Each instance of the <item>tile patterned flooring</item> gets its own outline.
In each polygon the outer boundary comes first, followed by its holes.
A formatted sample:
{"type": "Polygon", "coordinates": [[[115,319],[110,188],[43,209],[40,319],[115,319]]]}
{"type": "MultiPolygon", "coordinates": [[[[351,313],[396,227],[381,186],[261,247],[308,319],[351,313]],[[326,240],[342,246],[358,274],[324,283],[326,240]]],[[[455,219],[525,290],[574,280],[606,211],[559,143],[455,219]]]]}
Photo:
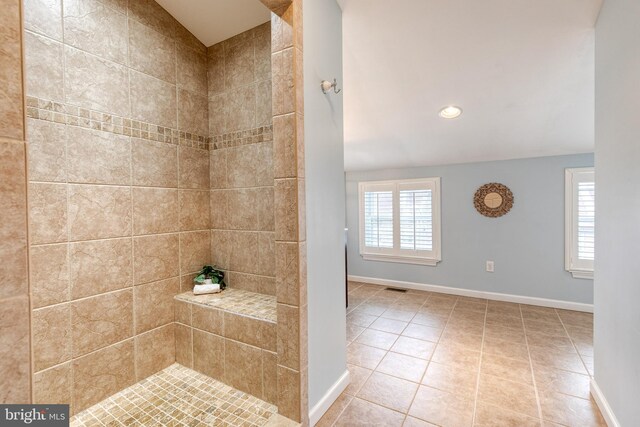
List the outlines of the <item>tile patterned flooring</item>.
{"type": "Polygon", "coordinates": [[[286,425],[274,422],[278,417],[276,407],[259,399],[178,364],[174,364],[76,415],[71,420],[72,427],[114,426],[245,426],[286,425]]]}
{"type": "Polygon", "coordinates": [[[318,427],[335,426],[453,426],[607,426],[589,393],[590,377],[593,373],[592,330],[592,314],[417,291],[402,293],[386,290],[378,286],[350,282],[350,305],[347,316],[347,357],[351,378],[350,385],[319,422],[318,427]]]}

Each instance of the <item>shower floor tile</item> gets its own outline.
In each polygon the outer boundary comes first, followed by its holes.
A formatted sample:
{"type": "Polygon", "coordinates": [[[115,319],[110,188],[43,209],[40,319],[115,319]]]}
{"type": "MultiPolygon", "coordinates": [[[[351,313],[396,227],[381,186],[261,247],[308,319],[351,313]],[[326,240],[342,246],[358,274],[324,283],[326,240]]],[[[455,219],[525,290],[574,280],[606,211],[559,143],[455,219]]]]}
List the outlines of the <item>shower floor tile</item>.
{"type": "Polygon", "coordinates": [[[263,426],[277,413],[277,407],[218,381],[178,364],[173,365],[143,380],[72,417],[70,426],[231,426],[263,426]]]}

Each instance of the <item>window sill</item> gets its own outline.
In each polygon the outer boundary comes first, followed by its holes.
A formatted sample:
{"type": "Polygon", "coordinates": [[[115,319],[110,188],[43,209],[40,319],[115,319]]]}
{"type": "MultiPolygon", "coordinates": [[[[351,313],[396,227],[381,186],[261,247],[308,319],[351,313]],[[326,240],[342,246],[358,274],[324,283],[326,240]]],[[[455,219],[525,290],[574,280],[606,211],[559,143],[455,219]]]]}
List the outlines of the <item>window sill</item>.
{"type": "Polygon", "coordinates": [[[592,270],[568,270],[572,275],[574,279],[586,279],[593,280],[594,276],[594,274],[592,270]]]}
{"type": "Polygon", "coordinates": [[[373,254],[361,254],[362,258],[369,261],[377,261],[398,263],[413,264],[431,266],[435,266],[442,260],[431,258],[426,258],[408,257],[391,255],[373,254]]]}

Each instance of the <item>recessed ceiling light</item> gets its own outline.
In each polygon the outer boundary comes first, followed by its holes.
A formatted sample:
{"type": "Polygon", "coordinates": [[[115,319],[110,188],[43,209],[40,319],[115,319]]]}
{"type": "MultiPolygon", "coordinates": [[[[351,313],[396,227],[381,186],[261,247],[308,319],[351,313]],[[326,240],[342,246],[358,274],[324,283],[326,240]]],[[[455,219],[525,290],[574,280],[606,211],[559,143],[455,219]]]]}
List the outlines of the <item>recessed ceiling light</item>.
{"type": "Polygon", "coordinates": [[[454,119],[458,117],[462,114],[462,110],[460,107],[454,106],[449,106],[442,108],[439,113],[440,118],[450,119],[454,119]]]}

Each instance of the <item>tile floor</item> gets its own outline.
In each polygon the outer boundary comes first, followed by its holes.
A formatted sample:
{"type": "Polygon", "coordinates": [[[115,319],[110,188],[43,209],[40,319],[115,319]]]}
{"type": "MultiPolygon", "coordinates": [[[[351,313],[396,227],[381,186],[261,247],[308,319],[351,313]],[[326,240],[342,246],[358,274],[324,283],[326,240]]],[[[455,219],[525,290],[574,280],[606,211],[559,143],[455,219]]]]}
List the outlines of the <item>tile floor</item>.
{"type": "Polygon", "coordinates": [[[275,422],[280,418],[276,413],[277,407],[178,364],[174,364],[160,372],[149,377],[74,416],[71,421],[71,426],[193,426],[274,426],[287,424],[275,422]]]}
{"type": "Polygon", "coordinates": [[[386,290],[381,287],[352,282],[350,286],[350,305],[347,316],[347,357],[352,383],[320,421],[319,426],[455,426],[605,426],[604,421],[589,393],[590,376],[593,372],[592,333],[592,314],[417,291],[402,293],[386,290]]]}

